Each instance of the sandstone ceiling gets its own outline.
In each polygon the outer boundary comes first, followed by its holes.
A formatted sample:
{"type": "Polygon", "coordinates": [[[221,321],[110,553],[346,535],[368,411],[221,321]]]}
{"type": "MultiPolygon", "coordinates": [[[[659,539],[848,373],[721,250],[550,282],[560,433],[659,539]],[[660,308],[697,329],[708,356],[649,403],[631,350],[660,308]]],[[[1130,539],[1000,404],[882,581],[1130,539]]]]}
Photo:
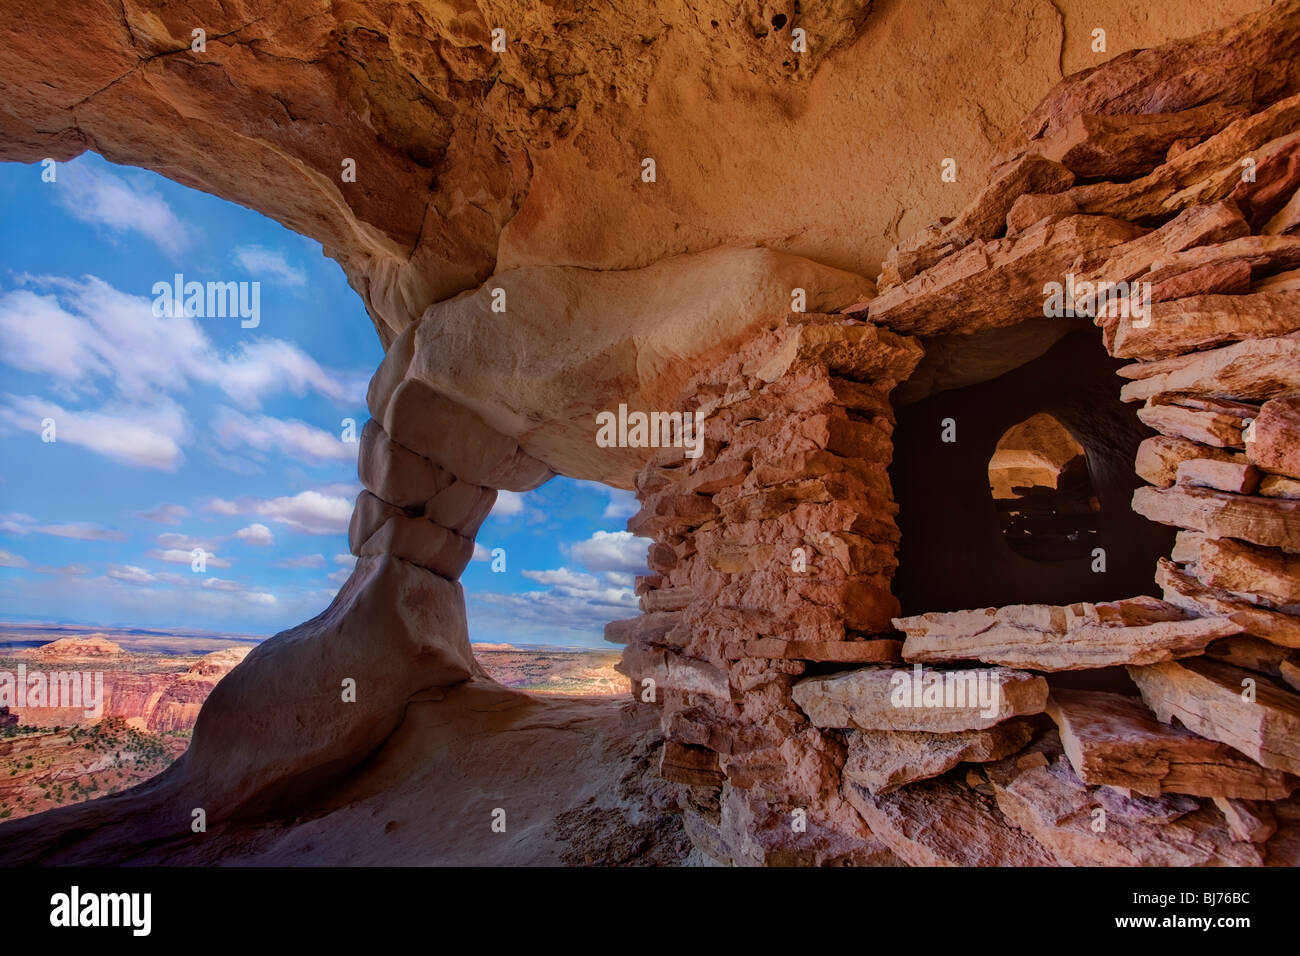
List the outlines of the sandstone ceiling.
{"type": "MultiPolygon", "coordinates": [[[[514,694],[491,683],[472,657],[460,579],[497,489],[527,490],[557,471],[625,484],[637,458],[592,451],[590,412],[622,401],[698,412],[717,425],[698,462],[672,449],[638,469],[632,533],[655,539],[636,587],[642,615],[608,625],[607,640],[626,645],[619,668],[660,712],[659,776],[705,792],[676,802],[692,844],[718,862],[950,865],[1295,865],[1300,856],[1300,712],[1295,558],[1300,552],[1300,340],[1295,299],[1300,293],[1300,0],[1288,0],[1223,30],[1090,66],[1082,39],[1103,11],[1112,47],[1198,30],[1226,12],[1211,4],[1174,4],[1157,19],[1107,6],[1009,4],[978,16],[930,2],[827,12],[806,22],[826,43],[805,61],[767,59],[757,44],[801,22],[796,12],[621,14],[615,9],[513,15],[518,60],[484,54],[484,35],[506,12],[366,4],[285,13],[250,6],[209,36],[224,61],[206,64],[182,48],[191,13],[86,5],[18,20],[44,42],[0,45],[3,155],[23,160],[94,148],[254,205],[326,243],[364,297],[386,346],[359,452],[360,495],[348,535],[355,571],[326,612],[259,645],[206,699],[185,757],[132,792],[2,825],[0,860],[58,862],[301,860],[467,859],[408,833],[468,833],[484,802],[528,806],[538,829],[622,782],[653,777],[653,762],[626,745],[632,722],[514,694]],[[1052,413],[1083,448],[1110,543],[1054,573],[984,545],[1003,534],[985,482],[998,440],[1035,408],[1052,413]],[[1102,311],[1082,336],[983,391],[932,396],[962,413],[961,443],[926,437],[895,389],[906,380],[913,399],[1010,368],[1074,325],[1044,325],[1042,290],[1069,272],[1099,283],[1150,286],[1150,314],[1102,311]],[[891,672],[923,676],[999,688],[995,711],[894,700],[891,672]],[[907,567],[970,592],[903,613],[907,567]],[[176,821],[176,809],[202,805],[225,830],[198,836],[176,821]],[[1144,590],[1121,600],[1078,599],[1083,581],[1104,593],[1128,579],[1144,590]],[[1167,527],[1153,584],[1142,523],[1167,527]],[[1063,588],[1053,605],[1020,603],[1034,585],[1063,588]],[[335,182],[339,155],[358,159],[358,183],[335,182]],[[657,183],[638,181],[638,155],[660,159],[657,183]],[[941,185],[934,159],[956,158],[959,182],[941,185]],[[70,54],[102,35],[105,61],[70,54]],[[790,315],[792,288],[807,290],[806,315],[790,315]],[[364,693],[338,699],[343,674],[364,693]],[[982,607],[1002,587],[1008,607],[982,607]]],[[[559,851],[525,826],[488,861],[553,861],[559,851]]]]}
{"type": "MultiPolygon", "coordinates": [[[[567,423],[612,399],[667,400],[687,370],[660,374],[677,360],[701,361],[730,334],[784,310],[798,278],[822,272],[845,297],[820,306],[837,309],[862,297],[890,245],[942,216],[956,215],[983,184],[1001,142],[1062,76],[1137,49],[1220,26],[1266,4],[1253,0],[1208,0],[1160,5],[1039,0],[796,3],[646,0],[628,4],[291,0],[200,0],[192,2],[10,0],[0,36],[0,160],[69,159],[88,149],[244,204],[320,241],[361,295],[385,346],[422,315],[431,326],[426,377],[561,472],[629,484],[630,468],[592,464],[583,453],[565,454],[567,423]],[[699,298],[673,316],[661,310],[684,300],[670,291],[629,308],[628,289],[655,290],[656,273],[625,281],[605,275],[654,266],[678,256],[672,273],[699,298]],[[759,246],[784,254],[765,299],[754,290],[754,254],[696,258],[722,246],[759,246]],[[497,275],[510,292],[511,313],[500,317],[455,297],[497,275]],[[619,354],[603,394],[576,395],[573,370],[592,367],[619,354]],[[1091,53],[1091,29],[1106,27],[1107,53],[1091,53]],[[956,160],[957,183],[940,181],[942,159],[956,160]],[[790,49],[795,27],[807,30],[807,53],[790,49]],[[640,178],[645,157],[656,160],[656,182],[640,178]],[[343,160],[356,160],[356,182],[342,181],[343,160]],[[505,52],[490,49],[496,28],[505,30],[505,52]],[[190,49],[197,28],[205,30],[206,50],[190,49]]],[[[1141,58],[1133,67],[1135,98],[1143,95],[1141,58]]]]}

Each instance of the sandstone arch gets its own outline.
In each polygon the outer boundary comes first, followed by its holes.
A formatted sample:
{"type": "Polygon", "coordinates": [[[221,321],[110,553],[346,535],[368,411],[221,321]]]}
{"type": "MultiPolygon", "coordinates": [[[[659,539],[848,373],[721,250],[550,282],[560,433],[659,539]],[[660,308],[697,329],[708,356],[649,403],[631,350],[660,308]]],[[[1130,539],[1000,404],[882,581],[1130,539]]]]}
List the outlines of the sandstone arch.
{"type": "MultiPolygon", "coordinates": [[[[596,456],[586,442],[590,415],[617,402],[660,408],[686,398],[743,422],[727,383],[762,392],[808,370],[831,412],[820,450],[855,460],[846,575],[829,591],[798,596],[830,609],[828,628],[731,653],[727,633],[747,623],[702,619],[721,590],[673,595],[683,584],[649,583],[661,613],[684,615],[681,641],[632,629],[628,670],[655,672],[681,697],[664,711],[669,776],[705,788],[727,779],[728,802],[715,819],[697,813],[691,838],[736,862],[940,859],[909,824],[944,806],[993,835],[983,848],[1016,862],[1067,861],[1078,848],[1050,839],[1006,766],[988,772],[1007,800],[996,816],[943,780],[885,795],[839,780],[856,753],[833,714],[846,682],[793,685],[808,665],[896,660],[890,629],[891,492],[874,484],[889,456],[890,390],[957,335],[1016,327],[1041,308],[1041,279],[1075,269],[1169,282],[1167,302],[1243,290],[1300,264],[1292,239],[1300,6],[1287,2],[1214,33],[1130,55],[1052,86],[1080,21],[1071,4],[1006,7],[1039,28],[983,59],[964,56],[987,26],[962,6],[834,5],[806,21],[823,40],[806,59],[774,58],[757,45],[776,29],[771,15],[740,16],[725,2],[634,18],[611,12],[592,22],[484,5],[458,13],[411,4],[213,5],[206,59],[189,52],[190,13],[88,2],[72,9],[26,6],[15,21],[38,38],[0,45],[0,158],[29,161],[92,149],[254,206],[323,243],[362,297],[388,353],[367,397],[374,422],[353,535],[358,571],[322,617],[270,640],[228,678],[205,708],[189,755],[157,782],[111,802],[62,811],[53,835],[24,820],[8,826],[7,860],[109,860],[176,832],[150,816],[189,801],[229,821],[355,797],[340,773],[366,763],[366,787],[394,780],[394,755],[421,751],[417,727],[451,723],[463,735],[481,711],[498,732],[526,732],[560,719],[485,682],[469,655],[457,578],[474,514],[497,488],[529,489],[557,472],[639,489],[648,504],[641,521],[672,549],[714,518],[711,510],[683,511],[663,489],[685,479],[701,501],[720,491],[643,454],[596,456]],[[377,689],[375,703],[338,718],[323,691],[354,670],[377,689]],[[987,185],[962,182],[959,200],[928,172],[933,152],[971,170],[995,159],[987,185]],[[638,152],[659,151],[674,174],[649,198],[633,192],[638,152]],[[777,833],[793,799],[810,811],[814,837],[794,847],[777,833]],[[887,146],[885,172],[864,179],[856,148],[869,131],[887,146]],[[293,677],[321,681],[320,700],[295,700],[289,725],[279,687],[293,677]],[[519,25],[515,54],[495,59],[485,45],[497,19],[519,25]],[[943,75],[909,76],[905,56],[924,38],[943,75]],[[1228,162],[1247,150],[1257,158],[1260,178],[1242,186],[1228,162]],[[868,130],[850,119],[884,102],[895,121],[868,130]],[[486,303],[499,287],[519,311],[500,323],[486,303]],[[936,95],[945,105],[971,98],[985,109],[933,116],[936,95]],[[338,180],[337,165],[352,156],[363,170],[355,185],[338,180]],[[808,291],[807,319],[788,315],[794,287],[808,291]],[[789,174],[815,144],[834,158],[789,174]],[[126,822],[92,834],[110,811],[126,822]],[[105,55],[78,57],[88,37],[105,55]],[[719,186],[719,169],[743,168],[719,186]]],[[[1245,417],[1224,400],[1263,403],[1294,387],[1294,333],[1279,304],[1253,298],[1265,320],[1227,325],[1208,304],[1187,321],[1194,338],[1162,340],[1120,321],[1102,329],[1112,354],[1157,363],[1128,370],[1127,399],[1192,393],[1191,404],[1153,401],[1151,420],[1245,417]],[[1184,352],[1218,346],[1214,367],[1191,374],[1184,352]]],[[[1172,565],[1161,569],[1170,604],[1198,611],[1190,618],[1140,600],[1078,612],[1086,624],[1151,625],[1160,653],[1121,657],[1160,716],[1184,712],[1180,693],[1214,693],[1216,667],[1173,660],[1243,633],[1297,647],[1289,614],[1203,589],[1172,565]]],[[[1139,509],[1163,522],[1193,521],[1188,550],[1246,527],[1251,546],[1291,553],[1297,540],[1288,505],[1242,505],[1197,485],[1139,499],[1139,509]]],[[[1180,5],[1170,22],[1135,23],[1126,3],[1107,9],[1133,47],[1227,23],[1227,5],[1180,5]]],[[[1296,756],[1269,739],[1254,769],[1233,766],[1255,786],[1206,795],[1286,791],[1296,756]]],[[[1235,845],[1201,805],[1192,813],[1202,859],[1263,862],[1271,851],[1235,845]]],[[[1005,357],[927,370],[932,382],[983,381],[1005,357]]],[[[1158,831],[1135,821],[1136,862],[1169,861],[1158,831]]],[[[962,623],[904,620],[910,643],[962,623]]],[[[1021,343],[1018,356],[1041,352],[1058,333],[1048,328],[1021,343]]],[[[1069,634],[1077,619],[1052,613],[1043,633],[1069,634]]],[[[968,743],[987,755],[1007,753],[1011,738],[968,743]]],[[[1020,716],[1031,715],[1039,685],[1030,681],[1020,716]]],[[[1052,785],[1074,786],[1057,760],[1052,785]]],[[[908,659],[948,660],[931,646],[908,659]]],[[[1220,742],[1229,730],[1194,728],[1220,742]]]]}

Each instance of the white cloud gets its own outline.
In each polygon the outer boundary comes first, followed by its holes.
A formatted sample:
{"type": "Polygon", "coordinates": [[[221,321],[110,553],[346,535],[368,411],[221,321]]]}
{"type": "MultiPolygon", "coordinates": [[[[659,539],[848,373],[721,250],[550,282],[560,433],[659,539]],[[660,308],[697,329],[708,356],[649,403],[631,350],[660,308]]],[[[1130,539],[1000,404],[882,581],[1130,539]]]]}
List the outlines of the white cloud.
{"type": "Polygon", "coordinates": [[[477,541],[474,544],[472,559],[474,561],[486,561],[490,560],[491,556],[489,549],[477,541]]]}
{"type": "Polygon", "coordinates": [[[266,606],[271,606],[277,604],[277,598],[269,592],[257,591],[238,582],[216,577],[207,577],[202,580],[202,586],[207,589],[241,595],[245,599],[253,603],[266,606]]]}
{"type": "Polygon", "coordinates": [[[188,438],[188,426],[184,413],[174,402],[164,399],[151,406],[133,407],[107,404],[102,412],[66,410],[58,405],[33,396],[18,396],[7,394],[0,398],[0,420],[18,429],[38,434],[42,432],[44,419],[54,420],[56,440],[84,447],[117,461],[143,467],[172,471],[185,459],[180,447],[188,438]]]}
{"type": "Polygon", "coordinates": [[[41,574],[52,575],[82,576],[90,573],[90,568],[83,564],[76,563],[58,567],[42,566],[37,567],[36,571],[41,574]]]}
{"type": "Polygon", "coordinates": [[[652,543],[649,539],[637,537],[626,531],[610,532],[597,530],[586,540],[573,543],[564,547],[564,552],[591,571],[604,571],[648,574],[647,557],[648,546],[652,543]]]}
{"type": "Polygon", "coordinates": [[[272,544],[274,539],[270,529],[266,525],[259,523],[254,523],[235,532],[235,537],[251,545],[260,546],[268,546],[272,544]]]}
{"type": "Polygon", "coordinates": [[[466,596],[471,606],[471,632],[508,636],[534,643],[540,640],[560,640],[580,632],[596,635],[609,620],[636,615],[639,610],[635,595],[630,588],[611,587],[592,576],[562,568],[545,571],[524,571],[524,577],[548,585],[549,589],[513,594],[471,592],[466,596]]]}
{"type": "Polygon", "coordinates": [[[159,524],[174,525],[179,524],[181,519],[189,515],[189,511],[184,507],[176,504],[162,503],[150,511],[139,513],[139,517],[159,524]]]}
{"type": "Polygon", "coordinates": [[[491,514],[498,517],[509,517],[521,514],[525,510],[523,493],[502,490],[498,492],[497,498],[492,510],[491,514]]]}
{"type": "Polygon", "coordinates": [[[299,421],[279,419],[267,416],[247,417],[229,408],[220,407],[214,421],[214,429],[221,445],[228,449],[250,447],[259,451],[276,451],[296,459],[306,458],[319,462],[332,461],[355,461],[359,444],[342,442],[339,434],[331,433],[299,421]]]}
{"type": "Polygon", "coordinates": [[[94,523],[78,522],[37,526],[33,530],[48,535],[81,540],[108,541],[120,541],[125,540],[127,536],[124,532],[114,529],[109,529],[94,523]]]}
{"type": "Polygon", "coordinates": [[[522,576],[535,582],[573,591],[587,591],[597,588],[599,584],[596,578],[590,575],[574,572],[566,568],[540,571],[526,570],[522,571],[522,576]]]}
{"type": "Polygon", "coordinates": [[[20,288],[0,293],[0,360],[13,367],[51,378],[55,384],[78,393],[96,393],[107,384],[127,403],[153,403],[161,393],[187,392],[197,384],[217,388],[239,407],[255,408],[269,395],[287,392],[300,396],[312,390],[339,404],[355,404],[364,398],[367,376],[327,371],[295,344],[281,339],[256,338],[224,353],[215,347],[201,323],[220,320],[197,319],[191,316],[155,317],[152,297],[121,292],[93,275],[77,280],[46,276],[24,278],[25,283],[51,292],[20,288]]]}
{"type": "Polygon", "coordinates": [[[222,590],[231,592],[240,590],[241,586],[236,582],[215,577],[208,577],[202,580],[202,586],[217,590],[222,590]]]}
{"type": "Polygon", "coordinates": [[[306,491],[290,497],[281,497],[257,503],[256,513],[306,533],[323,534],[345,532],[349,525],[353,509],[353,500],[341,497],[327,496],[315,491],[306,491]]]}
{"type": "Polygon", "coordinates": [[[0,567],[17,568],[24,568],[28,566],[28,561],[23,557],[6,550],[0,549],[0,567]]]}
{"type": "Polygon", "coordinates": [[[241,345],[239,352],[228,359],[220,360],[210,379],[235,402],[246,407],[256,407],[264,396],[284,391],[300,396],[312,390],[340,404],[355,404],[364,400],[368,377],[360,375],[344,376],[324,369],[295,344],[279,339],[264,339],[241,345]]]}
{"type": "Polygon", "coordinates": [[[325,567],[326,563],[325,557],[321,554],[309,554],[287,559],[275,563],[275,566],[283,568],[310,568],[317,569],[325,567]]]}
{"type": "Polygon", "coordinates": [[[306,276],[302,271],[290,266],[282,253],[254,245],[236,247],[233,260],[243,269],[256,276],[274,278],[291,287],[300,287],[306,285],[306,276]]]}
{"type": "Polygon", "coordinates": [[[57,167],[57,178],[53,187],[56,201],[74,217],[84,222],[105,227],[116,233],[134,231],[143,234],[162,250],[174,257],[190,245],[191,239],[189,232],[162,197],[149,185],[139,178],[128,179],[109,170],[96,168],[85,162],[70,161],[57,167]]]}
{"type": "Polygon", "coordinates": [[[147,585],[159,582],[160,578],[145,569],[130,565],[110,565],[107,570],[107,575],[111,578],[131,584],[142,585],[147,585]]]}
{"type": "Polygon", "coordinates": [[[0,514],[0,532],[11,534],[25,535],[31,531],[36,519],[29,515],[21,513],[0,514]]]}
{"type": "Polygon", "coordinates": [[[626,519],[637,513],[640,509],[640,504],[632,492],[614,488],[607,489],[609,500],[602,514],[602,519],[626,519]]]}
{"type": "Polygon", "coordinates": [[[204,509],[221,515],[246,515],[262,517],[306,533],[315,534],[330,534],[347,532],[354,504],[351,498],[310,490],[291,496],[284,496],[271,499],[243,498],[236,501],[214,498],[205,503],[204,509]]]}
{"type": "MultiPolygon", "coordinates": [[[[195,557],[193,550],[171,549],[155,549],[146,553],[146,557],[166,563],[191,566],[195,557]]],[[[213,553],[205,551],[205,564],[212,567],[227,568],[231,566],[230,562],[217,556],[213,553]]]]}
{"type": "Polygon", "coordinates": [[[210,541],[193,537],[179,532],[165,532],[157,535],[154,540],[165,548],[173,548],[187,550],[200,548],[206,551],[214,551],[215,547],[210,541]]]}
{"type": "Polygon", "coordinates": [[[119,541],[126,540],[127,536],[125,532],[90,522],[65,522],[41,525],[30,515],[19,513],[0,514],[0,532],[17,535],[26,535],[32,533],[38,533],[59,537],[90,541],[119,541]]]}
{"type": "Polygon", "coordinates": [[[354,566],[357,560],[356,556],[349,553],[341,553],[334,556],[334,564],[350,569],[354,566]]]}

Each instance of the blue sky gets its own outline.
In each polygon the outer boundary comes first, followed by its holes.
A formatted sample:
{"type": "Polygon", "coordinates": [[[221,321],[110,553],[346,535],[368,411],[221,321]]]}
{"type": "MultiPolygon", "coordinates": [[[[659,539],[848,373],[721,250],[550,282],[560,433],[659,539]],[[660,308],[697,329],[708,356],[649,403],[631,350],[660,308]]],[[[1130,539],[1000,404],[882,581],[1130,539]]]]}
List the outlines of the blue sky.
{"type": "MultiPolygon", "coordinates": [[[[55,167],[55,182],[43,182],[41,165],[0,164],[0,550],[0,619],[205,630],[270,636],[323,610],[351,568],[345,531],[357,491],[355,444],[343,440],[345,419],[365,424],[365,386],[382,357],[382,348],[359,299],[319,245],[251,211],[136,169],[117,167],[89,154],[55,167]],[[180,272],[188,282],[259,282],[260,310],[257,327],[245,328],[238,317],[155,316],[153,286],[180,272]],[[194,548],[208,555],[204,573],[191,569],[194,548]]],[[[603,622],[636,614],[632,575],[644,572],[645,542],[622,530],[636,503],[628,493],[559,477],[527,495],[504,493],[480,532],[478,553],[464,576],[473,641],[600,646],[603,622]],[[492,548],[505,548],[506,571],[493,573],[487,558],[492,548]]]]}

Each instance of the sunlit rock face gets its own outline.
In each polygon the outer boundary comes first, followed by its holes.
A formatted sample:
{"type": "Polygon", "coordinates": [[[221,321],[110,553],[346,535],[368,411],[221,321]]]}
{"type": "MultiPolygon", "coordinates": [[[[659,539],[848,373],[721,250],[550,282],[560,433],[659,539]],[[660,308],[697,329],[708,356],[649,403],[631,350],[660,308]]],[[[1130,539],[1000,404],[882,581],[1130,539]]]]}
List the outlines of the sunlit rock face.
{"type": "MultiPolygon", "coordinates": [[[[140,5],[21,9],[0,50],[0,157],[30,161],[92,149],[253,206],[323,243],[363,298],[388,353],[371,383],[350,542],[357,569],[325,613],[262,644],[212,691],[185,758],[143,789],[9,828],[0,860],[258,859],[349,859],[349,828],[293,823],[308,804],[340,822],[390,816],[391,833],[441,807],[442,832],[467,832],[486,779],[551,823],[600,798],[626,836],[648,805],[677,817],[696,852],[725,864],[1294,864],[1300,844],[1296,609],[1298,359],[1300,2],[1246,15],[1242,3],[1177,3],[1154,13],[1127,3],[861,4],[738,6],[723,1],[588,9],[364,3],[140,5]],[[635,694],[627,708],[537,701],[493,685],[472,658],[458,579],[497,490],[527,491],[560,473],[635,489],[643,505],[629,528],[653,539],[638,619],[610,626],[635,694]],[[998,533],[987,469],[1000,435],[1039,410],[1057,417],[1084,450],[1099,503],[1102,552],[1042,576],[1052,597],[1027,604],[1012,562],[990,559],[981,580],[945,574],[981,526],[998,533]],[[600,416],[622,408],[697,414],[706,422],[701,452],[594,440],[600,416]],[[1149,285],[1141,314],[1059,315],[1045,291],[1065,279],[1149,285]],[[908,552],[908,510],[960,515],[962,531],[908,552]],[[199,845],[159,808],[202,806],[231,838],[199,845]],[[961,449],[979,502],[946,489],[945,446],[961,449]],[[941,577],[963,596],[910,608],[914,575],[941,577]],[[1242,711],[1232,693],[1244,674],[1269,683],[1257,709],[1242,711]],[[999,413],[980,422],[958,392],[986,384],[999,413]],[[247,819],[278,821],[258,852],[238,839],[247,819]],[[1016,400],[1016,381],[1053,388],[1051,408],[1016,400]],[[943,690],[969,678],[979,713],[943,690]],[[930,474],[934,493],[918,503],[906,476],[930,474]],[[1132,770],[1125,752],[1181,765],[1132,770]],[[1093,807],[1108,811],[1114,830],[1095,840],[1093,807]],[[1082,365],[1078,390],[1057,371],[1082,365]]],[[[502,841],[491,860],[451,836],[441,843],[366,844],[367,860],[555,862],[558,838],[502,841]]],[[[595,846],[591,821],[569,842],[595,846]]]]}
{"type": "Polygon", "coordinates": [[[639,268],[679,254],[751,241],[872,277],[890,245],[940,216],[955,214],[980,183],[1000,141],[1060,77],[1124,53],[1221,25],[1264,3],[1221,0],[1140,9],[1129,3],[922,2],[740,3],[730,0],[597,4],[355,2],[250,0],[190,3],[90,0],[68,5],[22,0],[8,9],[0,54],[6,108],[0,116],[0,157],[25,161],[67,159],[87,148],[251,206],[318,240],[342,263],[386,343],[433,303],[520,266],[572,266],[600,270],[639,268]],[[956,160],[957,183],[944,183],[937,174],[943,158],[956,160]],[[1093,53],[1091,31],[1106,29],[1106,53],[1093,53]],[[642,182],[644,159],[655,160],[656,182],[642,182]],[[342,181],[348,159],[355,160],[355,182],[342,181]]]}

